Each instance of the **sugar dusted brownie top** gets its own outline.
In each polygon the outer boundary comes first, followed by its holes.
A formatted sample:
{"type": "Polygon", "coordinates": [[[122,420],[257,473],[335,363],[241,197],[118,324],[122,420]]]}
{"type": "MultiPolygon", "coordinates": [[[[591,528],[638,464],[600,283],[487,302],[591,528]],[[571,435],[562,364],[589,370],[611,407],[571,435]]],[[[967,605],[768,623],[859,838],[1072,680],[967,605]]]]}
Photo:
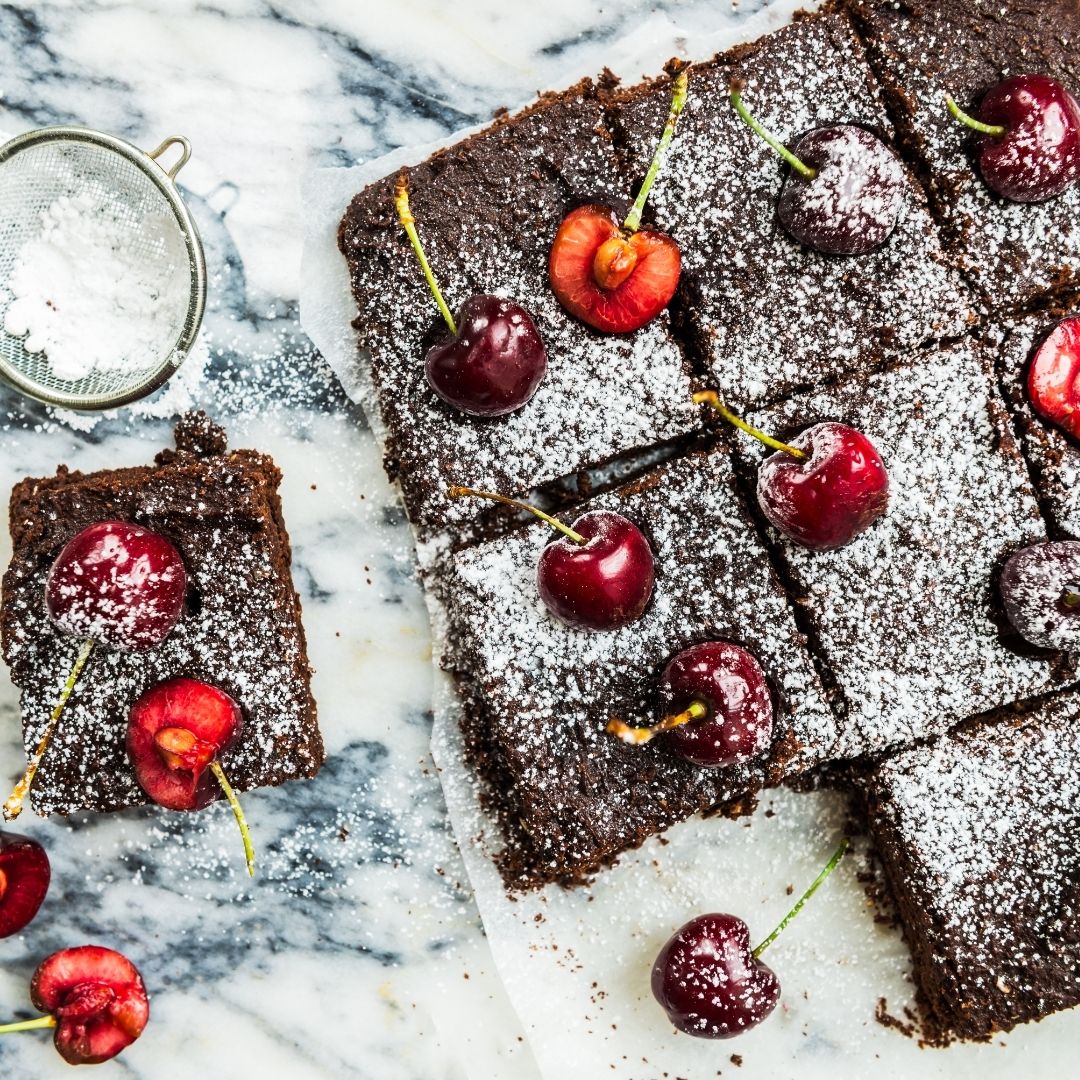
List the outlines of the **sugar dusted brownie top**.
{"type": "Polygon", "coordinates": [[[51,564],[66,542],[85,527],[102,521],[122,520],[146,526],[170,539],[183,558],[190,582],[187,610],[163,645],[142,654],[95,649],[72,695],[31,789],[32,806],[41,814],[112,810],[149,802],[136,781],[124,747],[129,708],[147,688],[180,674],[217,685],[242,705],[243,722],[238,740],[221,757],[233,786],[242,790],[315,775],[323,761],[323,746],[317,724],[299,602],[290,575],[291,552],[277,491],[281,475],[271,458],[250,450],[226,451],[221,430],[190,419],[177,429],[177,451],[164,451],[153,466],[84,474],[61,468],[54,478],[24,480],[13,490],[10,512],[13,559],[4,577],[0,621],[4,655],[21,695],[26,752],[38,742],[80,645],[53,627],[44,608],[44,580],[51,564]]]}
{"type": "Polygon", "coordinates": [[[971,725],[932,744],[903,751],[885,762],[864,782],[872,833],[886,871],[914,957],[915,975],[931,1038],[944,1042],[954,1036],[975,1040],[1080,1003],[1080,715],[1080,699],[1072,695],[1057,698],[1028,713],[971,725]]]}
{"type": "Polygon", "coordinates": [[[466,739],[508,836],[501,867],[511,887],[575,880],[672,823],[736,797],[829,756],[837,737],[834,720],[788,603],[770,567],[756,529],[739,501],[726,448],[680,458],[585,506],[617,510],[643,528],[653,547],[657,570],[655,593],[643,617],[621,631],[592,634],[567,628],[548,615],[535,589],[536,560],[551,531],[540,524],[458,554],[441,568],[435,591],[445,616],[443,665],[456,675],[466,703],[466,739]],[[764,761],[713,771],[688,764],[656,740],[645,746],[630,747],[604,731],[611,716],[631,723],[656,721],[659,673],[674,654],[691,644],[718,639],[741,645],[756,656],[770,682],[776,709],[773,744],[764,761]]]}
{"type": "MultiPolygon", "coordinates": [[[[711,379],[733,407],[748,408],[857,370],[870,370],[926,341],[958,334],[965,328],[969,306],[959,276],[947,268],[923,194],[910,174],[906,174],[906,207],[896,231],[878,252],[854,257],[829,257],[800,246],[776,221],[777,201],[787,166],[735,113],[728,99],[728,85],[735,74],[746,80],[745,101],[758,118],[789,144],[811,128],[838,123],[862,124],[889,139],[891,130],[882,98],[847,18],[827,13],[802,18],[790,27],[691,69],[688,104],[664,169],[646,208],[656,227],[674,235],[683,252],[682,323],[695,340],[711,379]]],[[[611,111],[633,175],[643,175],[667,106],[669,87],[661,81],[615,93],[611,111]]]]}
{"type": "Polygon", "coordinates": [[[966,111],[976,107],[983,94],[1006,76],[1043,73],[1059,80],[1076,95],[1080,93],[1080,5],[1074,0],[905,0],[844,0],[867,40],[870,60],[889,95],[903,140],[924,166],[929,179],[929,193],[937,211],[950,228],[955,249],[964,253],[967,271],[997,311],[1004,305],[1025,305],[1049,289],[1080,288],[1080,187],[1075,185],[1061,196],[1041,204],[1009,203],[992,194],[979,176],[971,155],[971,132],[950,118],[943,97],[949,92],[966,111]]]}
{"type": "MultiPolygon", "coordinates": [[[[984,353],[972,344],[927,353],[920,362],[829,390],[795,398],[751,417],[753,424],[783,437],[819,421],[839,421],[864,432],[879,451],[890,474],[890,500],[887,515],[847,547],[833,552],[809,552],[772,533],[776,549],[809,620],[811,643],[843,694],[842,757],[870,753],[943,731],[962,718],[1039,693],[1073,676],[1046,659],[1021,655],[1005,642],[995,603],[997,575],[1006,558],[1017,549],[1046,538],[1044,523],[984,353]]],[[[762,456],[752,439],[740,439],[736,446],[750,481],[762,456]]]]}
{"type": "Polygon", "coordinates": [[[383,429],[388,469],[400,482],[406,509],[422,541],[483,513],[474,502],[449,503],[442,497],[448,484],[460,483],[518,494],[624,453],[671,439],[694,428],[696,419],[682,350],[670,335],[667,313],[632,335],[601,335],[571,318],[553,296],[546,273],[550,246],[563,216],[576,203],[600,200],[624,209],[633,193],[622,176],[593,86],[585,81],[564,94],[548,96],[523,114],[467,139],[410,170],[411,207],[429,259],[452,309],[472,293],[494,293],[516,300],[530,312],[547,346],[548,373],[531,401],[519,411],[496,420],[469,418],[439,400],[425,381],[424,354],[441,322],[393,206],[394,177],[378,182],[356,196],[340,226],[340,246],[349,263],[363,356],[358,360],[362,380],[368,380],[364,406],[383,429]]]}

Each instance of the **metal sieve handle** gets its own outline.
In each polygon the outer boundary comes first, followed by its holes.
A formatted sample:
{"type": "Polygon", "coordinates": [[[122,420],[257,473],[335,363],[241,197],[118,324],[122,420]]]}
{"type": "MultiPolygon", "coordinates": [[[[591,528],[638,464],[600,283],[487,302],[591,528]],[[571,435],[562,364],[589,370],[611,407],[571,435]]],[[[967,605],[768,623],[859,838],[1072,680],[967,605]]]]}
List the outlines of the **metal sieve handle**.
{"type": "Polygon", "coordinates": [[[159,158],[171,147],[179,145],[182,149],[182,154],[178,161],[166,172],[170,180],[174,180],[180,171],[191,158],[191,145],[188,138],[177,135],[166,138],[156,149],[147,153],[148,157],[160,165],[159,158]]]}

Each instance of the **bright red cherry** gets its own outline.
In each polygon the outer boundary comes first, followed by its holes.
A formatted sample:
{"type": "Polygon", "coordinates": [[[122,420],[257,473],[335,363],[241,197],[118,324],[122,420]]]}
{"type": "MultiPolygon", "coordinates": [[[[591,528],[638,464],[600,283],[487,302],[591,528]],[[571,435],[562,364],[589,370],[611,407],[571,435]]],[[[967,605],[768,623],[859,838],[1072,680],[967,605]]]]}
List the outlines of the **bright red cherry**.
{"type": "Polygon", "coordinates": [[[651,598],[654,581],[654,557],[649,543],[639,528],[628,519],[614,512],[601,510],[586,512],[570,526],[529,505],[497,494],[460,487],[451,487],[450,497],[478,497],[500,502],[532,513],[564,535],[545,547],[538,561],[537,581],[540,597],[554,616],[571,627],[592,631],[610,631],[626,626],[641,616],[651,598]]]}
{"type": "Polygon", "coordinates": [[[48,891],[51,875],[49,859],[41,845],[28,838],[0,831],[0,938],[8,937],[24,929],[35,917],[48,891]]]}
{"type": "Polygon", "coordinates": [[[621,225],[609,206],[587,205],[576,208],[563,220],[554,238],[549,259],[549,277],[554,294],[567,311],[590,326],[605,333],[625,333],[635,331],[656,317],[670,302],[675,293],[681,272],[681,255],[677,243],[663,232],[640,229],[642,211],[674,134],[675,126],[686,101],[687,77],[685,69],[675,77],[673,98],[668,120],[648,172],[629,215],[621,225]]]}
{"type": "Polygon", "coordinates": [[[139,1038],[149,1020],[149,1002],[140,973],[126,958],[113,950],[96,946],[85,946],[56,952],[41,963],[31,981],[30,994],[33,1005],[47,1015],[36,1019],[0,1026],[0,1033],[54,1028],[54,1045],[63,1058],[72,1065],[100,1064],[113,1058],[139,1038]]]}
{"type": "Polygon", "coordinates": [[[203,809],[224,792],[237,819],[244,842],[249,872],[253,872],[253,852],[248,828],[237,799],[219,762],[219,757],[233,742],[238,735],[242,719],[241,709],[231,697],[216,687],[190,678],[178,677],[152,687],[131,708],[126,739],[127,750],[139,784],[154,803],[172,810],[189,811],[203,809]]]}
{"type": "Polygon", "coordinates": [[[1036,350],[1030,364],[1027,383],[1029,396],[1033,407],[1040,416],[1056,425],[1073,438],[1080,439],[1080,317],[1071,317],[1059,323],[1036,350]]]}
{"type": "Polygon", "coordinates": [[[395,202],[398,218],[409,239],[437,305],[447,325],[450,336],[430,347],[425,358],[425,372],[431,389],[446,403],[466,414],[479,417],[495,417],[517,411],[531,399],[547,371],[547,353],[531,314],[514,302],[490,295],[472,295],[461,305],[456,320],[448,308],[424,252],[409,204],[408,177],[404,171],[398,179],[395,202]]]}
{"type": "Polygon", "coordinates": [[[118,650],[135,651],[150,649],[162,644],[182,615],[188,580],[180,554],[166,538],[138,525],[110,520],[86,528],[67,543],[53,564],[46,581],[46,604],[51,617],[61,629],[83,640],[91,640],[118,650]]]}
{"type": "Polygon", "coordinates": [[[1049,649],[1075,651],[1080,650],[1080,541],[1057,541],[1033,545],[1016,552],[1006,563],[1000,579],[1000,589],[1007,616],[1020,635],[1033,645],[1049,649]]]}
{"type": "Polygon", "coordinates": [[[976,118],[962,112],[950,96],[946,98],[950,113],[961,122],[981,133],[979,144],[980,170],[988,187],[1008,200],[1024,203],[1037,203],[1060,195],[1080,178],[1080,102],[1056,80],[1044,75],[1028,74],[1008,78],[991,89],[983,98],[976,118]]]}
{"type": "Polygon", "coordinates": [[[661,678],[661,699],[665,717],[652,728],[631,727],[617,720],[609,721],[608,730],[633,744],[641,744],[662,733],[667,743],[683,758],[703,767],[723,767],[749,760],[765,749],[771,740],[773,717],[772,701],[764,673],[754,656],[741,647],[725,642],[707,642],[683,650],[669,662],[661,678]]]}

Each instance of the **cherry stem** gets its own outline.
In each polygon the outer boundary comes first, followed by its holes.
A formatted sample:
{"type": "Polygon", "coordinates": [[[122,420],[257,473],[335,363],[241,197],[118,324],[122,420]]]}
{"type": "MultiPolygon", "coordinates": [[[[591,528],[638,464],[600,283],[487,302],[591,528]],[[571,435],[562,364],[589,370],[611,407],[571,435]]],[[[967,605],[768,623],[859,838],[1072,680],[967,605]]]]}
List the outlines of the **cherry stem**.
{"type": "Polygon", "coordinates": [[[21,814],[25,800],[66,705],[78,681],[94,647],[94,641],[89,639],[83,642],[75,662],[51,715],[49,723],[30,760],[26,770],[2,808],[3,818],[10,821],[15,819],[21,814]]]}
{"type": "Polygon", "coordinates": [[[1000,125],[993,125],[982,122],[960,109],[956,102],[950,95],[946,94],[945,99],[947,108],[951,116],[968,127],[980,133],[995,137],[1001,137],[1007,134],[1007,127],[1000,125]]]}
{"type": "Polygon", "coordinates": [[[849,846],[849,840],[844,838],[825,866],[814,881],[793,907],[769,936],[762,941],[752,952],[753,958],[758,958],[775,940],[798,914],[801,909],[833,871],[842,859],[849,846]]]}
{"type": "Polygon", "coordinates": [[[1070,585],[1065,588],[1062,600],[1064,606],[1071,609],[1080,608],[1080,588],[1070,585]]]}
{"type": "Polygon", "coordinates": [[[210,767],[220,786],[231,808],[241,833],[249,876],[254,877],[255,873],[255,854],[250,832],[244,813],[235,792],[227,778],[219,762],[215,760],[210,762],[210,767]]]}
{"type": "Polygon", "coordinates": [[[623,225],[627,232],[634,233],[640,226],[642,213],[649,194],[659,174],[662,163],[672,141],[678,119],[686,103],[688,78],[685,67],[675,78],[672,100],[666,124],[644,180],[633,205],[623,225]]]}
{"type": "Polygon", "coordinates": [[[57,1019],[51,1015],[46,1015],[37,1018],[0,1025],[0,1034],[12,1033],[33,1030],[49,1029],[57,1027],[57,1019]]]}
{"type": "Polygon", "coordinates": [[[576,543],[583,545],[587,543],[587,538],[554,517],[526,503],[492,492],[477,490],[460,486],[453,486],[448,489],[448,496],[452,498],[472,497],[485,499],[498,502],[530,513],[562,533],[576,543]]]}
{"type": "Polygon", "coordinates": [[[813,180],[817,175],[817,170],[806,164],[793,153],[770,131],[763,126],[749,111],[742,99],[741,93],[745,86],[741,81],[735,80],[729,86],[730,101],[740,118],[774,150],[793,169],[807,180],[813,180]]]}
{"type": "Polygon", "coordinates": [[[708,712],[707,705],[698,701],[693,701],[687,709],[680,713],[664,718],[655,725],[639,727],[629,725],[614,717],[608,723],[606,729],[608,733],[615,735],[631,745],[640,745],[648,743],[657,735],[705,717],[708,712]]]}
{"type": "Polygon", "coordinates": [[[808,455],[803,451],[767,435],[730,411],[720,400],[715,391],[709,390],[693,394],[693,401],[698,404],[705,404],[717,411],[722,417],[734,426],[750,435],[770,448],[787,453],[800,460],[805,460],[808,455]]]}
{"type": "Polygon", "coordinates": [[[395,206],[399,220],[409,239],[420,264],[423,273],[440,311],[452,334],[456,336],[458,332],[453,316],[444,299],[427,259],[418,234],[410,207],[407,174],[402,173],[398,179],[395,195],[395,206]]]}

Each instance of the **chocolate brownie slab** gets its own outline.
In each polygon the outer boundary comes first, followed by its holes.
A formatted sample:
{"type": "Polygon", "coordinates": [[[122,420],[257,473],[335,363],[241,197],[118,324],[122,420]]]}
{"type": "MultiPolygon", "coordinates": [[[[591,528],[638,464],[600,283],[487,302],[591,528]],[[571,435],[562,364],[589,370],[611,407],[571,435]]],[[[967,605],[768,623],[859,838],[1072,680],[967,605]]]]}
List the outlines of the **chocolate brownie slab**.
{"type": "MultiPolygon", "coordinates": [[[[746,79],[745,101],[758,118],[788,143],[814,127],[844,122],[868,127],[889,141],[891,130],[880,93],[848,18],[831,12],[801,18],[797,23],[690,70],[689,101],[662,175],[647,208],[657,226],[677,238],[684,256],[680,316],[715,384],[733,407],[746,409],[857,371],[871,371],[916,345],[962,333],[969,315],[966,288],[946,263],[920,187],[905,169],[906,203],[898,228],[882,248],[868,255],[849,257],[824,256],[799,245],[776,222],[777,201],[786,168],[771,148],[742,122],[729,103],[728,87],[733,75],[746,79]]],[[[665,79],[614,94],[611,111],[631,176],[643,175],[652,149],[651,133],[662,123],[670,92],[665,79]]]]}
{"type": "Polygon", "coordinates": [[[844,0],[866,40],[869,58],[889,97],[893,118],[910,153],[920,161],[934,209],[947,227],[954,248],[963,253],[968,274],[995,309],[1032,304],[1053,290],[1080,288],[1080,186],[1046,203],[1025,205],[1003,201],[986,187],[973,164],[971,131],[950,118],[944,103],[948,92],[965,111],[976,108],[982,96],[1004,77],[1028,73],[1052,75],[1075,94],[1080,94],[1080,4],[1072,0],[920,0],[844,0]]]}
{"type": "MultiPolygon", "coordinates": [[[[1003,561],[1018,548],[1046,538],[1046,530],[987,357],[979,345],[969,343],[924,354],[917,362],[865,379],[796,398],[750,416],[751,423],[783,438],[820,421],[839,421],[862,431],[878,449],[891,477],[887,515],[844,549],[811,553],[769,530],[790,587],[809,621],[811,644],[842,693],[845,714],[839,756],[867,754],[942,732],[963,718],[1046,691],[1072,675],[1047,660],[1019,654],[1005,640],[995,612],[996,580],[1003,561]]],[[[742,436],[736,445],[748,484],[764,454],[756,441],[742,436]]]]}
{"type": "Polygon", "coordinates": [[[177,450],[159,454],[155,465],[84,474],[61,468],[53,478],[23,480],[13,491],[10,509],[13,559],[4,577],[0,619],[3,653],[21,697],[26,752],[36,747],[80,645],[50,624],[44,605],[45,578],[51,563],[69,539],[94,522],[128,520],[164,534],[182,554],[191,585],[186,612],[165,643],[143,654],[95,648],[63,715],[31,789],[32,805],[42,815],[83,810],[108,811],[149,802],[137,783],[124,746],[129,708],[149,687],[179,674],[209,682],[229,693],[243,709],[240,737],[221,759],[233,786],[243,790],[316,775],[324,758],[323,746],[317,723],[299,601],[290,578],[291,551],[277,490],[282,475],[269,457],[251,450],[226,451],[223,432],[193,417],[177,427],[177,450]]]}
{"type": "Polygon", "coordinates": [[[435,615],[444,639],[443,666],[455,674],[466,705],[466,741],[506,835],[500,866],[512,889],[580,879],[652,834],[697,812],[706,811],[829,756],[837,738],[835,723],[788,602],[770,566],[758,532],[739,500],[726,447],[667,462],[637,481],[595,498],[584,507],[613,509],[637,522],[651,541],[657,564],[655,594],[642,619],[615,633],[588,633],[568,628],[550,617],[536,593],[536,561],[552,530],[539,524],[459,553],[442,565],[434,593],[443,610],[435,615]],[[669,658],[689,645],[716,639],[734,642],[754,653],[769,679],[776,709],[773,744],[762,760],[729,769],[701,769],[674,755],[661,738],[643,746],[628,746],[604,730],[612,716],[631,723],[656,721],[658,679],[669,658]]]}
{"type": "MultiPolygon", "coordinates": [[[[688,432],[696,423],[682,350],[670,335],[667,313],[633,335],[602,335],[577,322],[563,310],[551,292],[546,269],[550,245],[565,213],[575,202],[601,200],[623,207],[632,193],[620,173],[594,87],[587,80],[563,94],[548,96],[530,110],[453,146],[410,171],[411,206],[430,261],[452,308],[474,293],[496,293],[516,300],[531,312],[549,353],[548,373],[533,399],[517,412],[496,420],[468,417],[437,399],[424,377],[424,354],[439,321],[432,298],[393,208],[394,176],[377,183],[355,197],[342,222],[338,242],[349,263],[361,348],[361,381],[367,381],[364,406],[382,431],[388,469],[400,482],[406,510],[422,541],[482,514],[481,505],[442,498],[448,483],[468,484],[520,495],[544,483],[688,432]]],[[[648,136],[655,142],[660,126],[648,136]]]]}
{"type": "Polygon", "coordinates": [[[941,1043],[956,1038],[980,1040],[1080,1002],[1080,699],[1070,694],[1048,701],[1024,715],[992,718],[963,728],[927,746],[905,750],[886,761],[863,782],[872,834],[894,896],[914,961],[914,973],[930,1039],[941,1043]]]}

